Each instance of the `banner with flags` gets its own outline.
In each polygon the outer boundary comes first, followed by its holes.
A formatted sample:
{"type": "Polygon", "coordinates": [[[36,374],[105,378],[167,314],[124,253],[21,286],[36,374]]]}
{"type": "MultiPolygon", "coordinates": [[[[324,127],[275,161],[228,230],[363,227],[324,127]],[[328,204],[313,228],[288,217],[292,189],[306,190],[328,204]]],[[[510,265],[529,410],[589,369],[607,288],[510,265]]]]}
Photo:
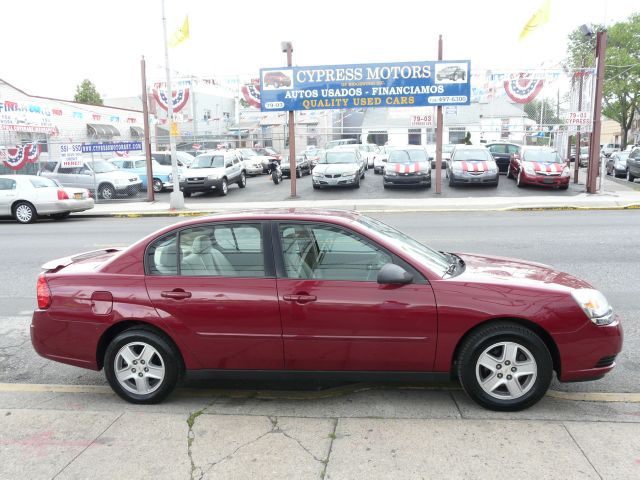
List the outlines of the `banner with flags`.
{"type": "Polygon", "coordinates": [[[251,83],[243,85],[241,90],[243,97],[248,104],[252,107],[261,108],[260,89],[260,83],[259,79],[252,79],[251,83]]]}
{"type": "MultiPolygon", "coordinates": [[[[188,87],[184,87],[173,90],[172,95],[173,112],[176,113],[183,109],[189,100],[190,90],[188,87]]],[[[153,88],[153,96],[156,102],[163,110],[168,111],[169,100],[166,89],[153,88]]]]}
{"type": "Polygon", "coordinates": [[[0,150],[0,160],[2,160],[4,165],[13,170],[20,170],[28,163],[35,163],[38,159],[40,154],[41,146],[36,143],[29,143],[31,144],[19,145],[14,148],[5,150],[0,150]]]}

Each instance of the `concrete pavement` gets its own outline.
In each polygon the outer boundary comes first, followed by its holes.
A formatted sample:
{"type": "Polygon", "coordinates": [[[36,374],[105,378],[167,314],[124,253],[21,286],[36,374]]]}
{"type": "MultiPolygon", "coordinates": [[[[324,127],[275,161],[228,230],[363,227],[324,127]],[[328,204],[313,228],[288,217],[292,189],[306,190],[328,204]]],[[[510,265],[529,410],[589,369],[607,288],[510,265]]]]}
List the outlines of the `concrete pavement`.
{"type": "Polygon", "coordinates": [[[420,385],[409,388],[339,389],[321,395],[280,392],[264,398],[256,391],[179,390],[161,405],[141,406],[127,404],[109,392],[0,391],[0,478],[61,479],[143,478],[166,479],[354,479],[485,478],[508,477],[530,479],[636,479],[640,474],[640,403],[566,401],[548,396],[531,409],[516,413],[497,413],[480,409],[458,389],[433,390],[420,385]]]}

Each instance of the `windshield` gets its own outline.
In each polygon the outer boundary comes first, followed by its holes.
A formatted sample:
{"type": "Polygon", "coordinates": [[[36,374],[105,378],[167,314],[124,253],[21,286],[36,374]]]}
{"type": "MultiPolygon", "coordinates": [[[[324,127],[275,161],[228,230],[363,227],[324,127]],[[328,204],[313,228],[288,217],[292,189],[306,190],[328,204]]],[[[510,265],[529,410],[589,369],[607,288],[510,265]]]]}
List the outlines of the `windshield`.
{"type": "Polygon", "coordinates": [[[389,226],[384,223],[366,216],[362,216],[358,218],[357,222],[373,233],[381,236],[386,240],[418,261],[439,276],[444,276],[451,263],[447,256],[430,248],[401,232],[389,226]]]}
{"type": "Polygon", "coordinates": [[[251,149],[244,148],[238,150],[245,156],[256,156],[258,155],[255,151],[251,149]]]}
{"type": "Polygon", "coordinates": [[[426,151],[419,149],[414,149],[410,150],[394,150],[390,152],[388,160],[389,163],[398,163],[405,164],[419,162],[426,162],[427,160],[426,151]]]}
{"type": "Polygon", "coordinates": [[[455,152],[452,159],[454,161],[468,161],[472,160],[483,161],[488,161],[493,160],[488,150],[484,149],[460,149],[455,152]]]}
{"type": "Polygon", "coordinates": [[[448,145],[443,145],[442,150],[445,153],[451,153],[453,150],[455,146],[456,145],[450,144],[446,144],[448,145]]]}
{"type": "Polygon", "coordinates": [[[525,151],[523,155],[523,161],[533,162],[548,163],[557,163],[559,164],[564,163],[556,151],[548,150],[536,149],[525,151]]]}
{"type": "Polygon", "coordinates": [[[348,151],[328,151],[319,161],[319,163],[324,164],[340,164],[357,163],[356,157],[355,153],[348,151]]]}
{"type": "Polygon", "coordinates": [[[98,161],[88,162],[88,164],[96,174],[106,173],[119,170],[116,166],[108,162],[99,160],[98,161]]]}
{"type": "Polygon", "coordinates": [[[201,155],[196,158],[193,166],[196,168],[216,168],[224,166],[224,155],[201,155]]]}
{"type": "Polygon", "coordinates": [[[621,161],[626,161],[629,155],[629,152],[622,152],[617,154],[613,157],[621,161]]]}

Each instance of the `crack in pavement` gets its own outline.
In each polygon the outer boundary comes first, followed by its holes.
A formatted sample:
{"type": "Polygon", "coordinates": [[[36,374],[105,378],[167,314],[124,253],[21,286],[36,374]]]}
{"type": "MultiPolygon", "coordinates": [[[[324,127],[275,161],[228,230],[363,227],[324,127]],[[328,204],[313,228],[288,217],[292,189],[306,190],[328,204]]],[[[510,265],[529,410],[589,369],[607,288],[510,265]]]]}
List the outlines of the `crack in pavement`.
{"type": "Polygon", "coordinates": [[[191,468],[190,473],[190,479],[194,480],[194,474],[199,470],[199,475],[198,479],[201,480],[205,473],[202,467],[198,467],[195,463],[193,459],[192,445],[195,440],[195,433],[193,429],[197,418],[201,415],[217,401],[215,398],[213,401],[206,405],[201,409],[190,414],[186,421],[188,426],[187,439],[187,454],[190,461],[191,468]]]}
{"type": "Polygon", "coordinates": [[[326,459],[323,460],[324,466],[320,476],[321,480],[324,480],[326,476],[326,473],[330,458],[334,441],[336,438],[336,433],[339,418],[334,418],[333,432],[329,436],[331,439],[326,459]]]}

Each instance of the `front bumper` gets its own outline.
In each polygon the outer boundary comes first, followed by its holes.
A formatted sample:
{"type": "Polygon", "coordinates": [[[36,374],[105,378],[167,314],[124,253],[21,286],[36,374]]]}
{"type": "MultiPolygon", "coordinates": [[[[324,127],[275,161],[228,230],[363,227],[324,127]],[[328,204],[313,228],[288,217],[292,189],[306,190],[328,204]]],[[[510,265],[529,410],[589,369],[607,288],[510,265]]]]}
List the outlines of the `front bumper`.
{"type": "Polygon", "coordinates": [[[621,352],[623,343],[623,330],[618,316],[611,325],[603,326],[597,326],[590,321],[577,331],[564,334],[555,334],[554,338],[560,353],[560,369],[559,380],[563,382],[594,380],[600,378],[615,367],[615,357],[621,352]]]}
{"type": "Polygon", "coordinates": [[[222,179],[218,179],[214,180],[206,178],[202,179],[194,179],[192,180],[188,179],[184,181],[180,181],[180,190],[186,192],[202,192],[213,191],[221,188],[222,184],[222,179]]]}
{"type": "Polygon", "coordinates": [[[336,187],[347,186],[351,186],[355,185],[358,175],[356,175],[345,177],[344,176],[332,178],[326,177],[313,177],[312,180],[313,184],[317,186],[326,187],[334,186],[336,187]]]}
{"type": "Polygon", "coordinates": [[[261,163],[260,165],[245,165],[245,170],[248,175],[255,175],[262,174],[264,170],[264,169],[261,163]]]}
{"type": "Polygon", "coordinates": [[[564,177],[560,175],[548,176],[550,175],[533,175],[527,174],[523,171],[521,175],[521,182],[526,184],[543,186],[552,187],[558,187],[568,185],[570,181],[570,176],[564,177]]]}
{"type": "Polygon", "coordinates": [[[431,185],[431,176],[424,174],[400,174],[392,176],[385,174],[383,177],[384,184],[389,185],[431,185]]]}
{"type": "Polygon", "coordinates": [[[455,183],[482,184],[497,184],[499,181],[499,172],[493,173],[488,172],[478,173],[471,173],[468,172],[464,173],[450,173],[455,183]]]}

